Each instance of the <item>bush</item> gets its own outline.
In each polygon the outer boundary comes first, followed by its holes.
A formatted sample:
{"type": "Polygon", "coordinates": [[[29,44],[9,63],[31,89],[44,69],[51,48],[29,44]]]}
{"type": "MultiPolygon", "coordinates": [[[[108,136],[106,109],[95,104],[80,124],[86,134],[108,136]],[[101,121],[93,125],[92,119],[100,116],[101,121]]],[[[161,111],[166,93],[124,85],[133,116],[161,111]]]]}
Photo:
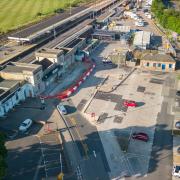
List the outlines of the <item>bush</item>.
{"type": "Polygon", "coordinates": [[[169,29],[178,33],[180,33],[180,12],[173,10],[175,9],[169,8],[171,9],[166,9],[162,1],[163,0],[154,0],[152,6],[152,8],[151,9],[154,14],[158,20],[161,25],[165,28],[169,29]]]}
{"type": "Polygon", "coordinates": [[[5,145],[4,146],[5,140],[5,135],[4,134],[0,132],[0,179],[3,179],[4,175],[5,177],[6,172],[7,164],[6,166],[6,161],[5,160],[7,155],[7,151],[5,145]]]}

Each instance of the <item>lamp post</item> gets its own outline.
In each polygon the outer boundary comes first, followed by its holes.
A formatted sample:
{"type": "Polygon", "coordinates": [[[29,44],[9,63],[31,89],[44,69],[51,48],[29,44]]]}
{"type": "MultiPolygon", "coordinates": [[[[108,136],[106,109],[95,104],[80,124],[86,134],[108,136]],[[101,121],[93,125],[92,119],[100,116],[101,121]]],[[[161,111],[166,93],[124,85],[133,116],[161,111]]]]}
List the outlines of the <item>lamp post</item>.
{"type": "Polygon", "coordinates": [[[69,13],[71,17],[72,11],[72,4],[71,0],[69,0],[69,6],[70,12],[69,13]]]}
{"type": "Polygon", "coordinates": [[[94,0],[94,4],[93,13],[93,20],[95,17],[95,12],[97,4],[97,0],[94,0]]]}

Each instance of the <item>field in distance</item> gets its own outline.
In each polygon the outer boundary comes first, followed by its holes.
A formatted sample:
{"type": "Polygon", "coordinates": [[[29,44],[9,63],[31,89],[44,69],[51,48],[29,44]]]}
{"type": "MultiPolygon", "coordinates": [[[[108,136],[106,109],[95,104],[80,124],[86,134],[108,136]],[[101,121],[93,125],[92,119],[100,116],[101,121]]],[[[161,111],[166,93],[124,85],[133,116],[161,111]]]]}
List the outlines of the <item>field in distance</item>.
{"type": "Polygon", "coordinates": [[[71,1],[72,5],[75,5],[81,2],[87,2],[91,0],[89,0],[0,0],[0,34],[8,32],[8,31],[13,30],[28,24],[34,22],[38,21],[47,16],[55,13],[56,12],[62,12],[62,11],[70,6],[69,4],[70,2],[71,1]]]}

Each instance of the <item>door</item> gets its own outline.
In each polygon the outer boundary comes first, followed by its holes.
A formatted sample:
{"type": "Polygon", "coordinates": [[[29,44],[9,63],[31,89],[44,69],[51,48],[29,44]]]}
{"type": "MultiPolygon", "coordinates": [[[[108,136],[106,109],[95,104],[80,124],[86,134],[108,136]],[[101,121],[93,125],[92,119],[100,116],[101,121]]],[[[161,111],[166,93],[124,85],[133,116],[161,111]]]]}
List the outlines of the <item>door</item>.
{"type": "Polygon", "coordinates": [[[165,70],[166,66],[165,64],[162,64],[162,70],[165,70]]]}

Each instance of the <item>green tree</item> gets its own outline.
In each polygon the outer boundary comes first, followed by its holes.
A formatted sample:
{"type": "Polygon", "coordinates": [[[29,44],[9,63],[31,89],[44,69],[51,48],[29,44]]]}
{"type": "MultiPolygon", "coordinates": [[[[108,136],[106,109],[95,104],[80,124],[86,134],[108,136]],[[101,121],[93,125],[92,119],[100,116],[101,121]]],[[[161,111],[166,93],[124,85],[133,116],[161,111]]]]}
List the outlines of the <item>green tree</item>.
{"type": "Polygon", "coordinates": [[[6,162],[7,150],[5,146],[5,136],[1,131],[0,134],[0,179],[4,179],[2,178],[4,177],[6,173],[6,169],[7,167],[6,162]]]}

